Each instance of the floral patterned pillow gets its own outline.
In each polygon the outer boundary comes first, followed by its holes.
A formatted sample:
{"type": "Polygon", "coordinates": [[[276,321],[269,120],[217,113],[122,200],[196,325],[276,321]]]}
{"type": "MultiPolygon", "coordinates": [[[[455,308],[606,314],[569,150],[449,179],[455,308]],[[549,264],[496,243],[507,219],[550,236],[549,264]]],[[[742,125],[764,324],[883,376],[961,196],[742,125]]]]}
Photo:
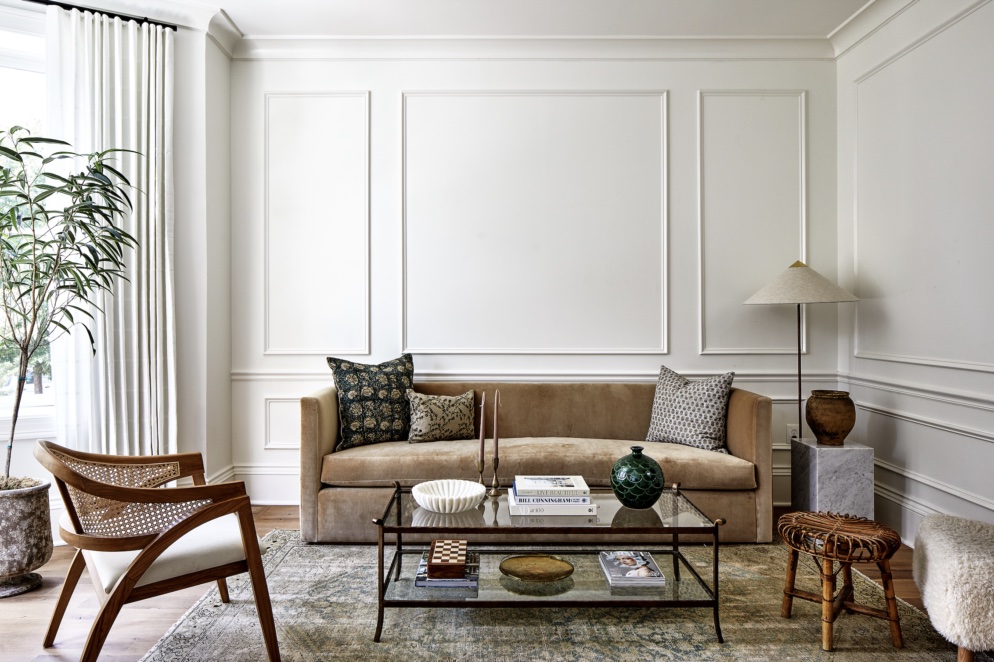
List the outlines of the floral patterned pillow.
{"type": "Polygon", "coordinates": [[[366,365],[328,356],[327,361],[333,372],[339,400],[340,438],[334,450],[338,451],[354,447],[382,442],[403,440],[407,439],[410,424],[409,407],[405,394],[413,385],[413,362],[411,354],[404,354],[399,358],[376,365],[366,365]]]}
{"type": "Polygon", "coordinates": [[[410,405],[410,428],[409,439],[410,443],[474,438],[474,392],[470,391],[458,396],[437,396],[418,393],[410,389],[405,392],[410,405]]]}

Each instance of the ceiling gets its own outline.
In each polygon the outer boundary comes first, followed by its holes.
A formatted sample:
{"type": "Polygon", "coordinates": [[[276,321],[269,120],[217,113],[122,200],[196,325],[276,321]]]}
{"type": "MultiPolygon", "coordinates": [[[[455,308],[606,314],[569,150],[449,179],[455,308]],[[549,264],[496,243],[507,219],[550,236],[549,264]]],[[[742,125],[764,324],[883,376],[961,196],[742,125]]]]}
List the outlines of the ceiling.
{"type": "Polygon", "coordinates": [[[207,9],[222,8],[245,37],[435,37],[452,36],[509,37],[703,37],[826,38],[874,0],[275,0],[181,0],[182,4],[207,9]]]}

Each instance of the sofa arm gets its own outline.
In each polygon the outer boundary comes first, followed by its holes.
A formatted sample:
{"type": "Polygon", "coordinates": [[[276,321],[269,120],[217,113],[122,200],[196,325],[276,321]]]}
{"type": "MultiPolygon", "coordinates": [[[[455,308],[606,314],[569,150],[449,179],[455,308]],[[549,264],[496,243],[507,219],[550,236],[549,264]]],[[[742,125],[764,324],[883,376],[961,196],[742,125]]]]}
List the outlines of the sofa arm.
{"type": "Polygon", "coordinates": [[[772,432],[771,428],[772,412],[772,399],[746,390],[733,388],[730,395],[727,416],[726,438],[727,448],[732,455],[752,462],[756,469],[757,488],[756,493],[757,542],[769,542],[772,538],[772,432]]]}
{"type": "Polygon", "coordinates": [[[338,440],[339,432],[338,403],[337,389],[332,386],[320,390],[301,399],[300,483],[300,513],[301,539],[306,542],[318,541],[318,494],[321,489],[321,470],[324,456],[332,452],[338,440]]]}

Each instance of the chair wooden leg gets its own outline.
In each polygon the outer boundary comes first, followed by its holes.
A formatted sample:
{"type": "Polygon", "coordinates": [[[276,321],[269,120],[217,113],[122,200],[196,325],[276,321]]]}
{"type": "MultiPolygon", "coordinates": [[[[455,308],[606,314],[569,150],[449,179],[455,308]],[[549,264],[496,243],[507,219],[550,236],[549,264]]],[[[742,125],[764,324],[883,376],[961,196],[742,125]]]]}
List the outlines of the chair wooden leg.
{"type": "Polygon", "coordinates": [[[43,647],[47,648],[52,646],[64,615],[79,579],[85,567],[85,560],[81,550],[77,550],[68,569],[58,600],[53,611],[49,626],[43,642],[43,647]]]}
{"type": "Polygon", "coordinates": [[[961,646],[958,648],[957,657],[957,662],[973,662],[974,658],[974,652],[961,646]]]}
{"type": "Polygon", "coordinates": [[[92,625],[80,658],[80,662],[97,662],[103,645],[116,618],[124,604],[133,587],[134,582],[127,584],[121,581],[101,608],[92,625]]]}
{"type": "Polygon", "coordinates": [[[789,555],[781,614],[785,618],[791,618],[793,598],[792,592],[794,591],[796,578],[796,574],[799,552],[794,549],[789,549],[789,555]]]}
{"type": "Polygon", "coordinates": [[[835,576],[833,572],[833,561],[829,559],[822,559],[822,646],[823,650],[829,652],[833,650],[833,627],[835,614],[834,610],[835,576]]]}
{"type": "Polygon", "coordinates": [[[251,510],[247,508],[238,511],[244,549],[260,624],[270,662],[280,662],[281,658],[270,598],[251,510]]]}
{"type": "Polygon", "coordinates": [[[892,640],[893,645],[898,648],[903,648],[903,639],[901,631],[892,573],[890,569],[889,560],[884,560],[877,563],[881,576],[882,583],[885,591],[885,598],[890,625],[892,640]]]}
{"type": "Polygon", "coordinates": [[[217,580],[217,584],[221,600],[224,603],[229,603],[230,599],[225,577],[217,580]]]}

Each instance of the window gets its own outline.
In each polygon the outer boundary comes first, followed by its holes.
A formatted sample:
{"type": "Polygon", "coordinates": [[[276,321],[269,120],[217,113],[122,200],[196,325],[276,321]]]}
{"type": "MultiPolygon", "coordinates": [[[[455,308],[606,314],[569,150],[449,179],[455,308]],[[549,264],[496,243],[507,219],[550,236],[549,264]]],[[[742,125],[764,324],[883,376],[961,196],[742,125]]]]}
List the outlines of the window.
{"type": "MultiPolygon", "coordinates": [[[[5,131],[16,125],[25,127],[35,135],[46,135],[47,95],[47,83],[45,77],[45,58],[44,15],[0,6],[0,128],[5,131]]],[[[54,414],[51,361],[47,343],[32,358],[22,399],[20,414],[26,418],[52,418],[54,414]]],[[[12,409],[17,376],[17,352],[0,348],[0,419],[8,419],[12,409]]],[[[37,427],[25,421],[24,433],[37,427]]],[[[36,420],[42,427],[46,427],[44,421],[36,420]]]]}

